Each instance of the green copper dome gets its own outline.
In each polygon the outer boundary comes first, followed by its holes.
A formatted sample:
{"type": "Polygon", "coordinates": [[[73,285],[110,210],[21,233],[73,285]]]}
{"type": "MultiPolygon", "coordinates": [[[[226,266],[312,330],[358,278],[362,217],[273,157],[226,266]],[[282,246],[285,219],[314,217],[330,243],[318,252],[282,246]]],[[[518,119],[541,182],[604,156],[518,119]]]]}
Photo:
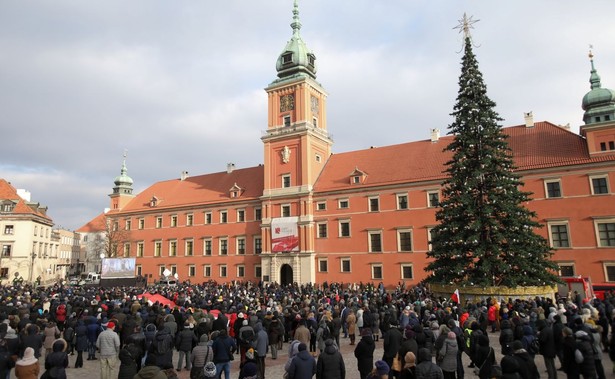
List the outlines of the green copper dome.
{"type": "Polygon", "coordinates": [[[133,182],[133,179],[127,175],[127,169],[125,159],[124,160],[122,166],[120,175],[115,178],[114,180],[114,184],[118,187],[128,187],[132,186],[133,182]]]}
{"type": "Polygon", "coordinates": [[[590,80],[591,90],[583,97],[582,104],[582,109],[585,111],[583,119],[586,124],[590,124],[608,121],[615,121],[615,91],[601,87],[601,80],[594,66],[593,56],[590,52],[591,70],[590,80]]]}
{"type": "Polygon", "coordinates": [[[287,43],[285,48],[277,59],[276,68],[279,78],[284,78],[296,75],[306,75],[312,78],[316,78],[316,57],[307,47],[300,35],[301,23],[299,19],[299,13],[297,0],[294,1],[293,20],[291,24],[293,31],[292,39],[287,43]]]}

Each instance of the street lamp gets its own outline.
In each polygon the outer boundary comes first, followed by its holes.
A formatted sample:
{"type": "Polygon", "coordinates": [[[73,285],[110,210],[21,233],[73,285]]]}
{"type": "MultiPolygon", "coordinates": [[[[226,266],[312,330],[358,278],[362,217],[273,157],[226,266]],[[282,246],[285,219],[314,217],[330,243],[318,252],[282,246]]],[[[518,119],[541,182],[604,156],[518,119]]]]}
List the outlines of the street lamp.
{"type": "Polygon", "coordinates": [[[30,256],[31,257],[31,261],[29,275],[29,282],[32,283],[33,269],[34,264],[34,260],[37,256],[37,254],[33,252],[32,252],[30,256]]]}

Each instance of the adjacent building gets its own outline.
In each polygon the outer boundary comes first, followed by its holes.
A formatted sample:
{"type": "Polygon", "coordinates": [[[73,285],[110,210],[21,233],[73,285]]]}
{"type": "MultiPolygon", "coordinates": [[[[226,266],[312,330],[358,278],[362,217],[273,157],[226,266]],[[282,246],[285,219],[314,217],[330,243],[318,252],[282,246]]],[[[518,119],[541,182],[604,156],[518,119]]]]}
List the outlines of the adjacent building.
{"type": "MultiPolygon", "coordinates": [[[[166,270],[179,275],[180,280],[202,281],[261,280],[265,282],[382,282],[388,286],[417,283],[425,277],[426,253],[430,248],[430,231],[436,224],[435,213],[438,208],[445,165],[450,156],[442,150],[452,141],[450,136],[442,137],[434,125],[429,139],[349,152],[332,154],[333,143],[327,124],[327,92],[316,79],[316,57],[301,38],[298,11],[295,4],[291,38],[276,61],[277,77],[266,88],[268,99],[267,131],[262,138],[264,165],[237,169],[231,162],[220,172],[194,176],[182,171],[180,177],[155,183],[140,193],[132,194],[133,179],[129,178],[125,160],[111,195],[110,210],[79,230],[93,235],[106,231],[124,231],[112,241],[115,256],[137,257],[137,274],[156,281],[166,270]]],[[[533,192],[533,200],[525,205],[535,211],[544,228],[538,230],[552,245],[561,276],[590,276],[594,282],[615,282],[615,92],[602,87],[591,58],[590,90],[583,99],[584,123],[579,136],[566,128],[547,122],[535,122],[529,113],[524,124],[504,128],[518,171],[525,183],[524,190],[533,192]]]]}

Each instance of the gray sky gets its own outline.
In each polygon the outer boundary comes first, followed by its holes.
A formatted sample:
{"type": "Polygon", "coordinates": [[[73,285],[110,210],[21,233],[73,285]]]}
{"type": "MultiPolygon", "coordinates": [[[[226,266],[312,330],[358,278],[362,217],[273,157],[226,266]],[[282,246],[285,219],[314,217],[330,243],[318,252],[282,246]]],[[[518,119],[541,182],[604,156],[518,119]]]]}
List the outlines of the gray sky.
{"type": "MultiPolygon", "coordinates": [[[[7,0],[0,2],[0,128],[1,132],[0,177],[32,192],[32,199],[46,205],[56,225],[75,230],[108,207],[114,179],[119,173],[125,148],[128,152],[127,167],[137,193],[157,181],[177,178],[184,169],[192,175],[224,171],[228,161],[241,168],[263,163],[261,132],[266,129],[266,87],[276,76],[275,61],[291,36],[292,0],[159,1],[7,0]]],[[[491,96],[506,126],[523,124],[523,112],[533,111],[535,120],[570,125],[576,133],[582,121],[581,99],[589,89],[588,45],[593,43],[596,65],[604,87],[615,88],[614,1],[528,0],[509,1],[308,0],[300,2],[303,39],[317,56],[318,80],[328,92],[328,128],[335,142],[333,152],[342,152],[429,138],[429,128],[440,128],[445,134],[458,90],[462,37],[454,28],[465,12],[479,20],[473,31],[477,57],[491,96]]]]}

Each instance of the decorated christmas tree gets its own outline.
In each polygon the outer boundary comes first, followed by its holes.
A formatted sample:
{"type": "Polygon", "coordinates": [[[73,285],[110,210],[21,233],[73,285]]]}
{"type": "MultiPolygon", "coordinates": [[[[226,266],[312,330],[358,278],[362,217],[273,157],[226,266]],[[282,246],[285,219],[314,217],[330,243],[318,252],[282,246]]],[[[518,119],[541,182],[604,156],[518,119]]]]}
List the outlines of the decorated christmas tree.
{"type": "Polygon", "coordinates": [[[550,259],[552,251],[543,237],[535,233],[535,229],[541,226],[535,219],[536,214],[522,205],[530,200],[530,193],[519,190],[523,185],[519,175],[515,174],[512,153],[507,143],[507,138],[498,122],[503,121],[494,109],[496,104],[487,96],[487,90],[475,56],[466,23],[465,41],[458,95],[453,113],[454,121],[450,126],[448,134],[454,135],[454,140],[444,150],[452,152],[452,158],[447,164],[448,179],[443,182],[441,209],[435,214],[439,224],[432,231],[431,239],[432,249],[426,255],[434,260],[425,269],[432,272],[427,281],[432,283],[474,286],[506,286],[510,287],[540,285],[552,285],[558,281],[556,274],[557,267],[550,259]]]}

